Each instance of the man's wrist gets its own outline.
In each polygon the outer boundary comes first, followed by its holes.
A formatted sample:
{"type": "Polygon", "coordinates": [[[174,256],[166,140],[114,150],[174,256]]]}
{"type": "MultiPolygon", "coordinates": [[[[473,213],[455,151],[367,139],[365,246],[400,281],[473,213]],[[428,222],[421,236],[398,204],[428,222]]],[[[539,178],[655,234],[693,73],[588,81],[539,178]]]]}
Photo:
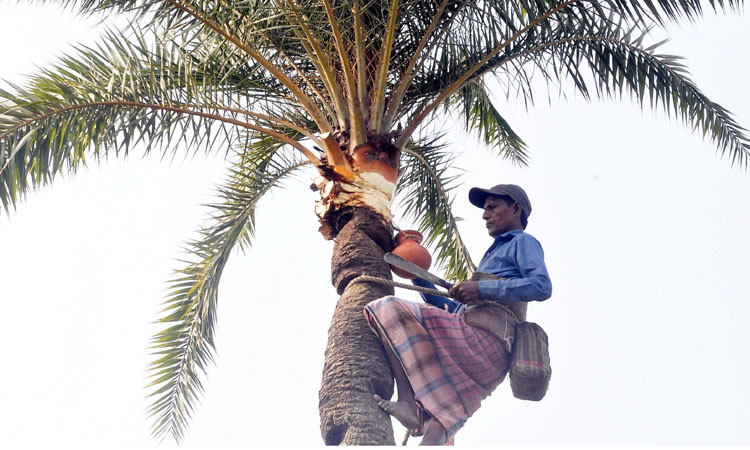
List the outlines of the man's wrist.
{"type": "Polygon", "coordinates": [[[478,280],[479,299],[484,300],[498,300],[498,291],[497,280],[478,280]]]}

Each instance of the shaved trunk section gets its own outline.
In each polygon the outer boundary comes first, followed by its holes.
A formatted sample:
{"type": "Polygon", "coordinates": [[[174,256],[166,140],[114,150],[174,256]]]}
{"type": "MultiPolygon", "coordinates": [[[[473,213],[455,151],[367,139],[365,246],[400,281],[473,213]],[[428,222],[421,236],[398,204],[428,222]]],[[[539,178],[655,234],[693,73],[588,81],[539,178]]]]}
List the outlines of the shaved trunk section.
{"type": "Polygon", "coordinates": [[[383,260],[384,253],[392,248],[392,229],[383,216],[366,207],[354,207],[342,213],[339,222],[344,223],[337,234],[332,261],[332,283],[341,296],[336,306],[329,332],[321,388],[319,394],[319,406],[322,436],[326,445],[395,445],[391,420],[373,398],[373,393],[387,399],[394,393],[393,377],[382,344],[366,323],[363,307],[372,300],[394,293],[393,287],[369,282],[358,282],[351,284],[352,280],[362,274],[391,279],[390,267],[383,260]]]}

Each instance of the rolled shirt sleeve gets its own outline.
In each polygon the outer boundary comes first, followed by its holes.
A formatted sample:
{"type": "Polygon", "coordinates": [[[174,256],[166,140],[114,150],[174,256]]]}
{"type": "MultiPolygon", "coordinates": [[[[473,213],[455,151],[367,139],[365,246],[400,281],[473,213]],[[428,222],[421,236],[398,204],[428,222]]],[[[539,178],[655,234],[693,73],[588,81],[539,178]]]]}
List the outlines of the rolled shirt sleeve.
{"type": "Polygon", "coordinates": [[[551,297],[552,287],[545,263],[543,250],[539,242],[531,235],[524,233],[518,233],[510,241],[498,242],[490,248],[480,264],[478,270],[494,274],[505,279],[479,281],[479,294],[481,300],[492,300],[504,302],[535,301],[542,301],[551,297]]]}

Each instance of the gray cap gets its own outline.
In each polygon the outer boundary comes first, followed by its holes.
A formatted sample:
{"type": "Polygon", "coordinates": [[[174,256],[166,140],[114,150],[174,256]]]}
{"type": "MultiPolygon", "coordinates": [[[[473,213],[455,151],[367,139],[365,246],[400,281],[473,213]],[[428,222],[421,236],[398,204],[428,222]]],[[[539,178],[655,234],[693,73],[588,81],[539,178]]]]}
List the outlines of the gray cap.
{"type": "Polygon", "coordinates": [[[488,195],[507,196],[521,205],[522,209],[526,214],[527,219],[530,216],[532,209],[530,201],[525,191],[519,186],[511,184],[499,184],[489,189],[485,189],[476,187],[472,188],[469,192],[469,201],[474,205],[480,208],[484,208],[484,203],[488,195]]]}

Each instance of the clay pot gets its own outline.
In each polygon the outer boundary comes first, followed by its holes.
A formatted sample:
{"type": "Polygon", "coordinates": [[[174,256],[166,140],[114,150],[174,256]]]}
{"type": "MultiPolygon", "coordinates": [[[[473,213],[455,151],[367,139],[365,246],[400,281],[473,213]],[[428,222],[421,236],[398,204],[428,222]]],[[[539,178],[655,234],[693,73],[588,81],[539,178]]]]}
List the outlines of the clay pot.
{"type": "Polygon", "coordinates": [[[368,172],[378,173],[391,183],[395,183],[397,179],[399,162],[397,155],[392,155],[385,151],[381,151],[369,144],[365,144],[358,148],[352,156],[355,170],[359,173],[368,172]]]}
{"type": "MultiPolygon", "coordinates": [[[[397,234],[396,238],[397,246],[391,252],[409,261],[426,270],[428,270],[431,264],[431,255],[427,249],[421,245],[423,238],[422,234],[415,230],[403,230],[397,234]]],[[[408,279],[415,279],[416,276],[397,268],[392,267],[392,271],[400,277],[408,279]]]]}

